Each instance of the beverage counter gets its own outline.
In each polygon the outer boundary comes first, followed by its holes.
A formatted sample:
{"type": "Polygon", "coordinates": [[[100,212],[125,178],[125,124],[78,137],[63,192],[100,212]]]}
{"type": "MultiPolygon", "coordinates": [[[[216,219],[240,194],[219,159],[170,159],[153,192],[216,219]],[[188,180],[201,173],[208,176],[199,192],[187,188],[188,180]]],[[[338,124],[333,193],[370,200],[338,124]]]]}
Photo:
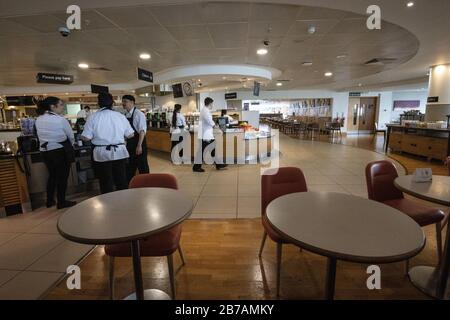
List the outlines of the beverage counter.
{"type": "Polygon", "coordinates": [[[444,129],[407,126],[396,124],[387,124],[387,129],[386,152],[390,149],[395,152],[403,152],[425,157],[429,160],[434,159],[445,161],[446,157],[450,155],[450,129],[444,129]]]}

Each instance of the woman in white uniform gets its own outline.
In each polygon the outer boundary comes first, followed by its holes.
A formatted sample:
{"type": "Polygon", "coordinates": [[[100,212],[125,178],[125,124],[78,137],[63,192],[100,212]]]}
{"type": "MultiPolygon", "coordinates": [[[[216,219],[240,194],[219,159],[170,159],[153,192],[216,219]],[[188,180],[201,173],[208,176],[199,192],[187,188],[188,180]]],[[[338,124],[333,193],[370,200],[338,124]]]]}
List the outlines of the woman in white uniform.
{"type": "MultiPolygon", "coordinates": [[[[172,144],[172,151],[178,144],[182,143],[183,139],[181,130],[183,130],[187,127],[186,121],[184,115],[181,114],[181,110],[182,106],[179,104],[175,104],[171,122],[172,144]]],[[[179,152],[179,157],[182,158],[183,156],[183,150],[182,148],[179,152]]]]}
{"type": "Polygon", "coordinates": [[[76,204],[76,202],[65,200],[68,179],[71,165],[73,161],[73,153],[74,133],[67,119],[61,116],[64,110],[64,105],[63,101],[56,97],[48,97],[39,102],[37,111],[39,115],[35,123],[36,130],[40,145],[41,154],[49,174],[47,182],[47,207],[53,207],[56,203],[58,209],[70,207],[76,204]],[[57,204],[54,199],[55,190],[57,194],[57,204]]]}
{"type": "Polygon", "coordinates": [[[116,190],[126,189],[128,187],[126,173],[126,166],[129,155],[126,146],[125,139],[130,138],[134,136],[134,131],[129,122],[123,114],[112,110],[113,104],[113,97],[108,93],[102,93],[98,95],[98,103],[101,109],[88,118],[82,134],[82,139],[86,141],[91,141],[93,146],[93,157],[96,174],[99,180],[101,193],[108,193],[114,191],[114,185],[116,190]]]}

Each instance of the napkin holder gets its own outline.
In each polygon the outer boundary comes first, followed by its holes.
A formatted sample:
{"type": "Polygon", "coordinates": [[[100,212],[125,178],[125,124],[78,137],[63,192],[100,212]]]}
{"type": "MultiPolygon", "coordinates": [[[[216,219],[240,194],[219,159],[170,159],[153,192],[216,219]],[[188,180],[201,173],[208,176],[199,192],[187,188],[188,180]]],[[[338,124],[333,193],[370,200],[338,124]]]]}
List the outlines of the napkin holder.
{"type": "Polygon", "coordinates": [[[431,182],[432,180],[432,169],[430,168],[417,168],[413,176],[413,181],[419,183],[431,182]]]}

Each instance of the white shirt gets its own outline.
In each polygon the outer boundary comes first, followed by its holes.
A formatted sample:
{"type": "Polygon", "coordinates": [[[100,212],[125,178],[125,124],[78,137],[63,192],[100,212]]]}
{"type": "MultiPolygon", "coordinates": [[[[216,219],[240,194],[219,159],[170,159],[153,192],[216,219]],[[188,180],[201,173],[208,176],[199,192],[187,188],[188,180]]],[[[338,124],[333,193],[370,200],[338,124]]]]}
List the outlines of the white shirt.
{"type": "Polygon", "coordinates": [[[77,118],[82,118],[87,119],[89,116],[91,112],[89,111],[87,111],[83,109],[81,110],[77,113],[77,118]]]}
{"type": "Polygon", "coordinates": [[[198,139],[205,140],[214,140],[213,127],[214,129],[215,123],[209,110],[205,105],[201,110],[199,119],[200,121],[199,126],[200,130],[199,131],[199,135],[198,139]]]}
{"type": "Polygon", "coordinates": [[[133,135],[134,131],[125,116],[118,112],[107,109],[102,109],[93,114],[87,119],[82,136],[90,140],[95,147],[93,153],[94,161],[101,162],[111,161],[124,159],[129,157],[129,154],[126,148],[125,139],[133,135]],[[106,147],[110,145],[117,145],[117,148],[111,147],[109,151],[106,147]]]}
{"type": "Polygon", "coordinates": [[[179,133],[180,131],[180,127],[183,126],[185,130],[187,126],[185,118],[181,113],[177,113],[176,116],[176,120],[175,127],[171,126],[171,128],[170,128],[172,133],[179,133]]]}
{"type": "Polygon", "coordinates": [[[68,138],[73,145],[74,141],[74,134],[69,121],[62,116],[58,115],[54,113],[46,112],[45,114],[38,117],[35,123],[35,126],[41,147],[43,143],[48,143],[46,148],[39,147],[41,151],[48,151],[58,149],[64,147],[59,143],[66,141],[68,138]]]}
{"type": "Polygon", "coordinates": [[[126,112],[126,116],[128,119],[133,115],[133,124],[135,130],[139,133],[142,131],[146,132],[147,130],[147,123],[146,118],[143,112],[142,112],[135,107],[128,112],[126,112]],[[134,112],[134,116],[133,114],[133,110],[134,112]]]}

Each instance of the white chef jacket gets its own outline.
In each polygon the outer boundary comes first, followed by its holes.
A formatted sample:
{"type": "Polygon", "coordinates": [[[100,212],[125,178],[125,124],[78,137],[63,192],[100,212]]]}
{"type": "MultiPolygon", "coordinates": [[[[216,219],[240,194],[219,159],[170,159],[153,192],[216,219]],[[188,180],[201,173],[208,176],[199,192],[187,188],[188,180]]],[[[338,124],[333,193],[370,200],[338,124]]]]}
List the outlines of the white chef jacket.
{"type": "Polygon", "coordinates": [[[201,110],[199,120],[200,120],[199,127],[199,135],[198,139],[205,140],[214,140],[213,127],[214,129],[215,123],[209,110],[205,105],[201,110]]]}
{"type": "Polygon", "coordinates": [[[125,139],[133,135],[134,131],[125,116],[118,112],[107,109],[102,109],[91,115],[87,120],[83,131],[82,136],[90,140],[95,147],[93,151],[93,155],[94,161],[101,162],[112,161],[124,159],[129,157],[125,142],[125,139]],[[107,150],[110,145],[114,145],[117,147],[111,147],[107,150]]]}
{"type": "Polygon", "coordinates": [[[128,120],[133,115],[133,125],[134,129],[139,133],[142,131],[146,132],[147,130],[147,122],[144,113],[135,107],[133,107],[130,111],[125,113],[125,115],[128,120]],[[133,110],[134,112],[134,116],[133,114],[133,110]]]}
{"type": "Polygon", "coordinates": [[[68,138],[73,145],[74,141],[74,134],[69,121],[62,116],[52,112],[46,112],[46,113],[38,117],[35,123],[35,126],[41,147],[45,143],[47,143],[47,148],[40,147],[40,151],[48,151],[58,149],[64,147],[59,143],[66,141],[68,138]]]}
{"type": "Polygon", "coordinates": [[[89,111],[87,111],[83,109],[81,110],[77,113],[77,118],[81,118],[86,119],[90,116],[91,112],[89,111]]]}

